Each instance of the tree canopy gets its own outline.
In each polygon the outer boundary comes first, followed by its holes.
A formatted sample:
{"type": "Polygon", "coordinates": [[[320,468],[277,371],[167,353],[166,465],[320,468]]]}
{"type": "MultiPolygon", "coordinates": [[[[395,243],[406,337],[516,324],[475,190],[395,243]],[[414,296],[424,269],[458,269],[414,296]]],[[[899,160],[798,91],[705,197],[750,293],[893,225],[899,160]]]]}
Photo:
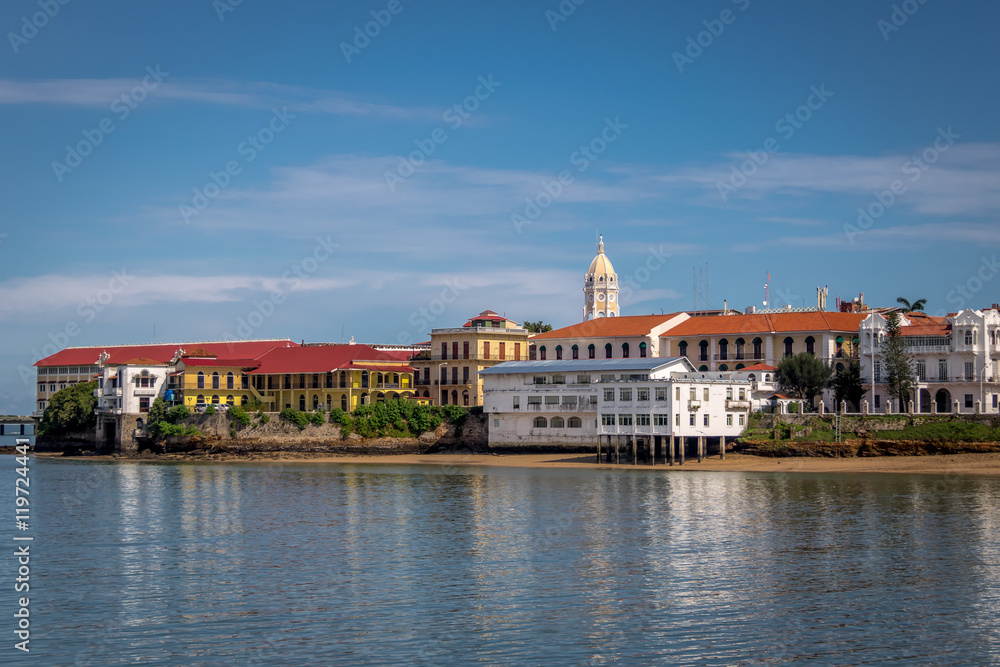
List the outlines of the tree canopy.
{"type": "Polygon", "coordinates": [[[840,402],[846,400],[850,406],[858,408],[865,393],[861,375],[861,365],[857,359],[853,359],[848,367],[835,376],[832,381],[836,399],[836,408],[839,412],[840,402]]]}
{"type": "Polygon", "coordinates": [[[791,393],[796,397],[809,401],[830,384],[833,369],[808,352],[802,352],[785,358],[778,364],[776,374],[779,386],[791,393]]]}
{"type": "Polygon", "coordinates": [[[69,386],[53,395],[44,411],[40,424],[40,434],[49,435],[60,435],[79,432],[95,428],[96,422],[94,411],[98,402],[94,394],[97,387],[97,382],[87,382],[69,386]]]}
{"type": "Polygon", "coordinates": [[[916,311],[922,311],[926,306],[926,299],[919,299],[912,302],[902,297],[897,298],[897,302],[903,305],[902,313],[906,313],[916,311]]]}
{"type": "Polygon", "coordinates": [[[526,321],[522,325],[529,333],[543,333],[551,331],[553,329],[552,325],[544,323],[544,322],[540,320],[536,322],[526,321]]]}
{"type": "Polygon", "coordinates": [[[908,400],[914,385],[914,377],[911,359],[906,350],[906,346],[901,333],[901,327],[899,313],[892,312],[887,315],[887,334],[882,345],[882,354],[886,369],[886,376],[887,392],[890,397],[898,400],[900,410],[908,400]]]}

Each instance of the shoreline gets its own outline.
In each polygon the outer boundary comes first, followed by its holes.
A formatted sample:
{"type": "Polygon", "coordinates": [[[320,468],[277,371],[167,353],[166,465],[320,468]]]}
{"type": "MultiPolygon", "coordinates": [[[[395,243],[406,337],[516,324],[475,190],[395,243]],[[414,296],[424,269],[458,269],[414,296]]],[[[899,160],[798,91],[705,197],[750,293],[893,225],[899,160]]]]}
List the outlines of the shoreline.
{"type": "Polygon", "coordinates": [[[724,461],[715,456],[703,460],[702,464],[690,459],[682,465],[614,464],[596,463],[594,454],[567,453],[563,454],[412,454],[356,455],[305,454],[292,455],[288,452],[281,452],[274,456],[256,455],[252,457],[224,455],[197,457],[182,455],[156,455],[147,457],[81,456],[66,457],[59,453],[32,453],[47,459],[71,461],[189,463],[317,463],[414,465],[474,467],[551,468],[583,468],[607,470],[742,472],[953,474],[1000,477],[1000,453],[970,453],[924,456],[891,456],[843,458],[805,457],[771,458],[728,452],[724,461]]]}

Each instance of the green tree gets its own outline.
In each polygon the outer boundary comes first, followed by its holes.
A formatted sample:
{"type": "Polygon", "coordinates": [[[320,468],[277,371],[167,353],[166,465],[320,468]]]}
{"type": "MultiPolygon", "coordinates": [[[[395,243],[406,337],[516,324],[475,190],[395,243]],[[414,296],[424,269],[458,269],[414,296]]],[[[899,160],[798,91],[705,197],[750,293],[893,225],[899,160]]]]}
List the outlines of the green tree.
{"type": "Polygon", "coordinates": [[[53,395],[43,413],[39,433],[46,435],[60,435],[88,430],[96,428],[96,420],[94,412],[97,405],[97,400],[94,393],[97,388],[97,382],[89,382],[73,385],[61,390],[53,395]]]}
{"type": "Polygon", "coordinates": [[[835,376],[832,382],[836,398],[836,409],[838,412],[841,401],[846,400],[851,407],[858,408],[865,393],[862,381],[860,361],[853,359],[848,367],[835,376]]]}
{"type": "Polygon", "coordinates": [[[551,331],[553,329],[552,325],[544,323],[544,322],[540,320],[536,322],[526,321],[522,325],[529,333],[543,333],[551,331]]]}
{"type": "Polygon", "coordinates": [[[155,437],[159,434],[159,428],[161,423],[169,423],[166,404],[163,398],[158,397],[153,402],[147,415],[147,429],[149,433],[155,437]]]}
{"type": "Polygon", "coordinates": [[[797,397],[811,402],[814,396],[819,393],[830,384],[833,369],[807,351],[784,358],[779,364],[776,373],[777,379],[780,386],[797,397]]]}
{"type": "Polygon", "coordinates": [[[898,312],[890,312],[887,317],[887,334],[882,345],[882,354],[886,369],[886,376],[887,392],[890,397],[896,399],[901,409],[907,402],[915,384],[911,357],[906,350],[906,345],[901,333],[900,318],[898,312]]]}
{"type": "Polygon", "coordinates": [[[902,297],[897,298],[897,302],[903,305],[902,313],[907,313],[915,311],[922,312],[926,305],[926,299],[919,299],[912,302],[902,297]]]}

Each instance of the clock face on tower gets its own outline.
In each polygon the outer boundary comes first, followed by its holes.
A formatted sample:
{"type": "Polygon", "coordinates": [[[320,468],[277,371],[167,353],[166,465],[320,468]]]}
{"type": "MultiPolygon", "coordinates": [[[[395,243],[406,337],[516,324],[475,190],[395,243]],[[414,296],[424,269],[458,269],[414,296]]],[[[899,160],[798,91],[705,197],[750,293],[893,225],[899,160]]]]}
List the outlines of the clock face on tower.
{"type": "Polygon", "coordinates": [[[610,293],[608,296],[608,301],[610,302],[614,302],[615,300],[615,295],[614,293],[610,293]]]}
{"type": "Polygon", "coordinates": [[[590,296],[589,294],[589,299],[590,303],[593,303],[594,301],[594,296],[592,293],[590,296]]]}
{"type": "Polygon", "coordinates": [[[605,298],[605,296],[603,293],[599,293],[597,296],[598,301],[603,302],[605,298]]]}

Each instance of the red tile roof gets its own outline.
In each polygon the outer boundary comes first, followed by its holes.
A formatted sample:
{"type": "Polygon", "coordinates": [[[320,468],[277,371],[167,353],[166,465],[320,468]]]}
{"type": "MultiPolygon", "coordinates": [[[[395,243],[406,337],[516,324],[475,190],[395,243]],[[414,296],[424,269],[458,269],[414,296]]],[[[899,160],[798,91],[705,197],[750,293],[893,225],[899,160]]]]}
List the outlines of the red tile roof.
{"type": "Polygon", "coordinates": [[[366,368],[372,370],[383,370],[387,368],[395,372],[402,368],[413,370],[408,366],[399,363],[398,359],[389,354],[361,344],[350,345],[346,344],[284,348],[277,348],[265,354],[258,360],[259,366],[251,374],[315,373],[354,368],[366,368]]]}
{"type": "Polygon", "coordinates": [[[260,364],[260,360],[249,359],[211,358],[193,358],[185,357],[181,359],[186,366],[191,367],[228,367],[251,368],[256,367],[260,364]]]}
{"type": "Polygon", "coordinates": [[[660,336],[682,337],[770,333],[810,332],[829,331],[856,333],[867,314],[816,311],[812,312],[799,312],[741,315],[711,316],[690,318],[673,327],[660,336]]]}
{"type": "Polygon", "coordinates": [[[906,336],[949,336],[952,331],[952,324],[947,318],[943,317],[930,316],[920,312],[912,312],[903,315],[910,321],[909,325],[900,328],[901,335],[906,336]]]}
{"type": "Polygon", "coordinates": [[[683,313],[671,313],[669,314],[638,316],[628,316],[593,319],[577,324],[532,336],[531,341],[551,339],[632,336],[646,336],[656,327],[669,321],[683,313]]]}
{"type": "Polygon", "coordinates": [[[106,351],[109,355],[108,364],[121,364],[136,358],[150,359],[164,363],[170,362],[179,348],[189,351],[203,349],[220,357],[239,358],[255,358],[274,348],[297,347],[298,343],[284,339],[279,340],[194,342],[141,345],[117,345],[68,348],[35,362],[34,366],[57,366],[96,365],[102,352],[106,351]]]}
{"type": "Polygon", "coordinates": [[[741,372],[746,371],[769,371],[773,372],[777,370],[777,368],[773,366],[765,364],[757,364],[739,369],[741,372]]]}

